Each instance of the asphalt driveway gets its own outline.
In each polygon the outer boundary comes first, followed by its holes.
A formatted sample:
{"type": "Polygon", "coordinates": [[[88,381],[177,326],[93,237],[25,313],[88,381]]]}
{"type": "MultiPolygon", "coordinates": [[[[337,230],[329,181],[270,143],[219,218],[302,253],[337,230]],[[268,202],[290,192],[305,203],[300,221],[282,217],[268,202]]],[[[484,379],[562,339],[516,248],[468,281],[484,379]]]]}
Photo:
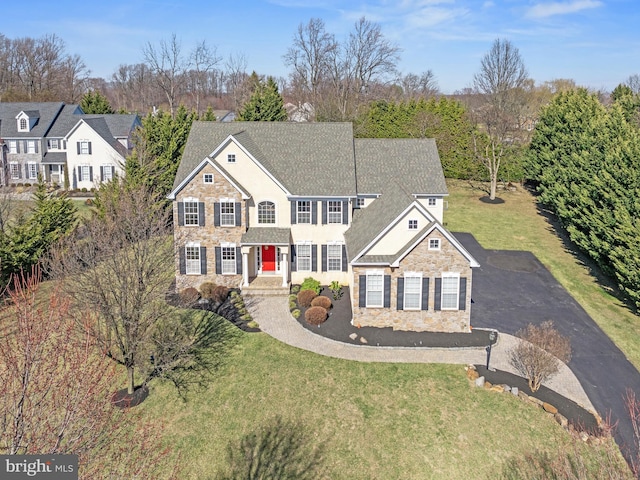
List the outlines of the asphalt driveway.
{"type": "Polygon", "coordinates": [[[471,323],[473,327],[494,328],[511,335],[529,323],[538,324],[546,320],[553,320],[556,327],[561,333],[571,339],[572,359],[568,365],[577,377],[602,419],[610,416],[612,422],[618,422],[616,440],[623,451],[634,446],[633,430],[623,402],[626,389],[630,388],[640,396],[640,374],[616,346],[531,252],[486,250],[468,233],[454,234],[482,266],[473,271],[471,323]]]}

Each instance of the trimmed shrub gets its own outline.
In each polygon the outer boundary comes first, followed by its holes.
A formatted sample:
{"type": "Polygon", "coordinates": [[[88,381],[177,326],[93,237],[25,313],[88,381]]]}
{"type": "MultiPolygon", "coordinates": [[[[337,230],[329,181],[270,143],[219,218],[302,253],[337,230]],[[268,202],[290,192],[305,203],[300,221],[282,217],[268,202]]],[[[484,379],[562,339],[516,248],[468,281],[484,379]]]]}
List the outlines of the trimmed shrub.
{"type": "Polygon", "coordinates": [[[289,295],[289,299],[290,303],[292,300],[293,302],[297,301],[297,295],[295,294],[291,294],[289,295]]]}
{"type": "Polygon", "coordinates": [[[297,294],[300,290],[300,286],[298,285],[293,285],[291,289],[292,294],[297,294]]]}
{"type": "Polygon", "coordinates": [[[321,307],[328,311],[331,308],[332,304],[331,300],[328,297],[324,296],[317,296],[311,301],[311,305],[312,307],[317,306],[321,307]]]}
{"type": "Polygon", "coordinates": [[[85,203],[86,206],[93,206],[94,203],[92,199],[91,198],[87,198],[89,199],[86,199],[84,203],[85,203]]]}
{"type": "Polygon", "coordinates": [[[298,309],[293,309],[291,313],[294,318],[297,319],[298,319],[301,313],[302,312],[298,309]]]}
{"type": "Polygon", "coordinates": [[[313,299],[317,297],[317,293],[312,290],[302,290],[297,294],[298,305],[304,308],[310,307],[313,299]]]}
{"type": "Polygon", "coordinates": [[[326,321],[327,317],[327,310],[319,306],[315,306],[308,309],[305,313],[305,318],[306,322],[312,325],[319,325],[326,321]]]}
{"type": "Polygon", "coordinates": [[[221,285],[217,285],[213,290],[213,294],[212,298],[217,302],[221,303],[225,301],[229,295],[229,288],[225,286],[221,285]]]}
{"type": "Polygon", "coordinates": [[[289,302],[289,306],[290,310],[296,309],[297,308],[297,304],[295,300],[290,300],[289,302]]]}
{"type": "Polygon", "coordinates": [[[86,187],[82,187],[81,190],[82,193],[86,193],[88,191],[86,187]]]}
{"type": "Polygon", "coordinates": [[[179,294],[180,301],[182,305],[189,306],[194,304],[201,298],[200,293],[195,287],[189,287],[182,290],[179,294]]]}
{"type": "Polygon", "coordinates": [[[313,290],[318,295],[319,295],[322,288],[319,281],[312,277],[308,277],[304,279],[304,281],[300,287],[300,291],[307,290],[313,290]]]}
{"type": "Polygon", "coordinates": [[[199,290],[203,298],[208,299],[210,300],[214,298],[214,289],[216,288],[216,284],[212,282],[205,282],[200,285],[199,290]]]}

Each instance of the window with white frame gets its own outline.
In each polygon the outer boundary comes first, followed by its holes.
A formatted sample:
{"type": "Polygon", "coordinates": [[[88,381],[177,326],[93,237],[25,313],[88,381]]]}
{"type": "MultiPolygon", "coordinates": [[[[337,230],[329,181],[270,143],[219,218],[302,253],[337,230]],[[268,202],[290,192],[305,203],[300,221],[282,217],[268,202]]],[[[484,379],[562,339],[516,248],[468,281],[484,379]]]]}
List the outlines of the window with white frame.
{"type": "Polygon", "coordinates": [[[297,223],[302,224],[311,224],[311,202],[307,200],[308,201],[297,201],[297,223]]]}
{"type": "Polygon", "coordinates": [[[311,257],[312,253],[312,248],[311,243],[298,243],[296,249],[297,271],[311,271],[312,265],[312,261],[311,257]]]}
{"type": "Polygon", "coordinates": [[[404,275],[404,295],[403,308],[406,310],[418,310],[421,308],[422,292],[422,275],[419,273],[414,273],[406,272],[404,275]]]}
{"type": "Polygon", "coordinates": [[[459,306],[459,274],[453,273],[445,273],[442,275],[441,296],[441,308],[444,310],[457,310],[459,306]]]}
{"type": "Polygon", "coordinates": [[[436,238],[431,238],[433,239],[429,239],[429,250],[440,250],[440,239],[436,238]]]}
{"type": "Polygon", "coordinates": [[[342,244],[327,244],[327,271],[342,271],[342,244]]]}
{"type": "Polygon", "coordinates": [[[27,165],[28,178],[33,180],[37,179],[37,164],[30,161],[27,165]]]}
{"type": "Polygon", "coordinates": [[[30,154],[35,154],[36,152],[36,141],[34,140],[31,140],[27,141],[27,153],[30,154]]]}
{"type": "Polygon", "coordinates": [[[221,257],[222,261],[221,270],[222,274],[236,274],[236,248],[234,244],[230,246],[222,246],[221,251],[221,257]]]}
{"type": "Polygon", "coordinates": [[[112,165],[103,165],[102,168],[102,181],[107,182],[111,181],[113,178],[114,166],[112,165]]]}
{"type": "Polygon", "coordinates": [[[20,118],[19,123],[19,131],[28,131],[28,122],[26,118],[20,118]]]}
{"type": "Polygon", "coordinates": [[[80,181],[91,181],[90,174],[90,166],[86,165],[82,165],[81,167],[80,165],[80,181]]]}
{"type": "Polygon", "coordinates": [[[222,200],[220,203],[220,226],[235,226],[235,204],[233,200],[222,200]]]}
{"type": "Polygon", "coordinates": [[[213,174],[209,173],[205,173],[203,176],[203,183],[206,184],[212,184],[214,183],[214,179],[213,174]]]}
{"type": "Polygon", "coordinates": [[[265,201],[258,204],[258,224],[276,224],[275,209],[275,203],[269,201],[265,201]]]}
{"type": "Polygon", "coordinates": [[[342,201],[335,201],[331,200],[327,202],[328,213],[327,217],[327,221],[329,224],[334,223],[342,223],[342,201]]]}
{"type": "Polygon", "coordinates": [[[236,155],[233,153],[229,153],[227,156],[227,162],[230,163],[236,163],[236,155]]]}
{"type": "Polygon", "coordinates": [[[15,180],[20,178],[20,166],[18,163],[12,162],[14,163],[10,163],[10,175],[11,179],[15,180]]]}
{"type": "Polygon", "coordinates": [[[356,208],[363,208],[365,205],[365,199],[363,198],[357,198],[356,201],[356,208]]]}
{"type": "Polygon", "coordinates": [[[383,296],[384,276],[382,271],[370,271],[366,273],[366,307],[383,307],[383,296]]]}
{"type": "Polygon", "coordinates": [[[200,244],[188,244],[185,248],[185,254],[186,274],[201,274],[200,248],[200,244]]]}
{"type": "Polygon", "coordinates": [[[428,206],[436,206],[436,198],[432,197],[429,197],[428,200],[428,206]]]}
{"type": "Polygon", "coordinates": [[[48,142],[48,149],[52,150],[56,150],[60,149],[60,146],[59,139],[49,139],[48,142]]]}
{"type": "Polygon", "coordinates": [[[15,140],[11,140],[8,142],[9,146],[9,153],[13,154],[17,154],[18,152],[18,142],[15,140]]]}
{"type": "Polygon", "coordinates": [[[408,229],[411,230],[417,230],[418,228],[418,220],[416,219],[409,219],[408,222],[408,229]]]}
{"type": "Polygon", "coordinates": [[[184,209],[184,225],[189,226],[199,226],[198,203],[196,200],[183,201],[184,209]]]}
{"type": "Polygon", "coordinates": [[[87,155],[90,154],[90,142],[85,140],[79,142],[80,150],[79,148],[79,153],[83,155],[87,155]]]}

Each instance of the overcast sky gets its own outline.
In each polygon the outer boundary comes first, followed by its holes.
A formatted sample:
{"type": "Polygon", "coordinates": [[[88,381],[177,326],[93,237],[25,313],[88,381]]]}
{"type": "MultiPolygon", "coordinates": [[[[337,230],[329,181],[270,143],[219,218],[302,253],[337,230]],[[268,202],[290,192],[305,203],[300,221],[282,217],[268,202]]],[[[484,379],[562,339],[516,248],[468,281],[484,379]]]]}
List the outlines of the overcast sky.
{"type": "Polygon", "coordinates": [[[597,89],[611,90],[631,74],[640,73],[640,0],[419,0],[292,0],[178,1],[112,0],[96,2],[89,0],[8,1],[2,7],[4,20],[0,33],[11,39],[26,37],[37,38],[53,32],[64,41],[67,53],[80,55],[94,76],[110,78],[120,64],[135,64],[143,61],[142,48],[148,41],[155,45],[175,33],[185,52],[203,40],[225,58],[232,54],[243,54],[246,58],[248,71],[277,76],[286,76],[289,72],[282,59],[299,24],[306,23],[312,18],[322,18],[328,30],[340,41],[346,37],[357,19],[363,16],[380,24],[384,35],[403,50],[399,67],[402,73],[419,73],[431,69],[442,92],[449,93],[469,86],[482,58],[496,38],[508,39],[518,48],[532,78],[538,83],[558,78],[572,78],[577,84],[597,89]]]}

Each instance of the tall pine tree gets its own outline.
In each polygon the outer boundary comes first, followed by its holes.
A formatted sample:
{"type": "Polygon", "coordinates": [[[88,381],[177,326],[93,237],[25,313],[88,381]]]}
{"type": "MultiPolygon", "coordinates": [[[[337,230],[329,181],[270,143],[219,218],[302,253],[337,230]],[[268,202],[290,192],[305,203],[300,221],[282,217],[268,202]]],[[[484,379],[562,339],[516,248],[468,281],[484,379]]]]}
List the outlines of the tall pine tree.
{"type": "Polygon", "coordinates": [[[239,113],[238,120],[243,121],[285,121],[289,118],[284,107],[284,103],[274,79],[270,76],[266,82],[262,81],[258,82],[248,102],[244,105],[239,113]]]}

